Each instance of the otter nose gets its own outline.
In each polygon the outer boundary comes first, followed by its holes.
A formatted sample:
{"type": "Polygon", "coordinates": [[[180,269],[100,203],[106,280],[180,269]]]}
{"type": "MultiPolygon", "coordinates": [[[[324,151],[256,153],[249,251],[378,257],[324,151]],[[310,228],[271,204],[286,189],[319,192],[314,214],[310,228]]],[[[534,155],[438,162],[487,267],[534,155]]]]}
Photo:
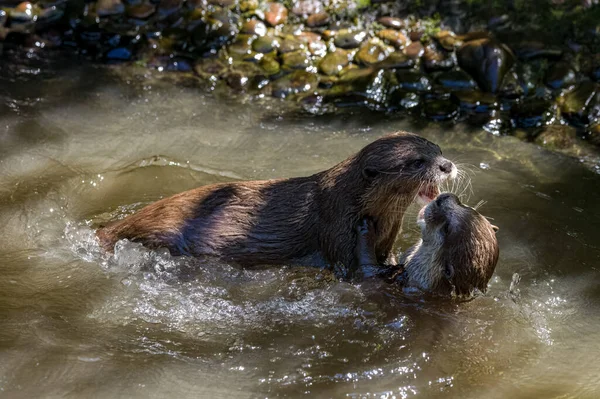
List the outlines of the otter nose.
{"type": "Polygon", "coordinates": [[[451,193],[443,193],[439,195],[438,195],[435,201],[438,206],[440,206],[445,203],[448,202],[452,202],[457,204],[460,203],[458,197],[455,195],[451,193]]]}
{"type": "Polygon", "coordinates": [[[454,166],[452,162],[448,160],[444,160],[439,164],[439,168],[442,172],[447,173],[451,173],[453,170],[454,166]]]}

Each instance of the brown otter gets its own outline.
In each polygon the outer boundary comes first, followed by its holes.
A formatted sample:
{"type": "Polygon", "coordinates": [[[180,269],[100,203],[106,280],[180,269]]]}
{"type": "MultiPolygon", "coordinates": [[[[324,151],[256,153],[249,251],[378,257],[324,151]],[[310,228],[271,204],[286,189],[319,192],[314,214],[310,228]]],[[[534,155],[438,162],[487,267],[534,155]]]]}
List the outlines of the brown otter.
{"type": "Polygon", "coordinates": [[[174,255],[214,256],[243,265],[268,264],[287,264],[314,255],[330,264],[340,263],[349,268],[358,267],[354,253],[357,240],[355,227],[361,219],[368,216],[377,222],[378,229],[373,238],[373,250],[377,261],[383,263],[390,259],[392,247],[401,227],[404,211],[416,197],[433,198],[439,193],[438,184],[457,173],[453,163],[443,157],[440,148],[424,138],[403,131],[375,140],[356,154],[329,169],[311,176],[286,179],[227,183],[205,186],[178,194],[149,205],[132,215],[98,230],[97,235],[103,247],[111,252],[117,240],[126,239],[142,243],[150,248],[165,247],[174,255]]]}
{"type": "Polygon", "coordinates": [[[455,294],[459,296],[470,296],[476,288],[484,293],[495,269],[499,255],[499,249],[495,233],[498,229],[473,208],[463,205],[455,194],[443,193],[420,210],[417,221],[421,228],[422,238],[417,244],[407,250],[400,259],[400,267],[378,267],[373,245],[376,236],[377,224],[368,218],[364,219],[358,228],[359,238],[356,251],[362,273],[367,275],[378,274],[382,275],[394,273],[392,280],[400,280],[404,285],[418,288],[424,291],[444,295],[455,294]]]}

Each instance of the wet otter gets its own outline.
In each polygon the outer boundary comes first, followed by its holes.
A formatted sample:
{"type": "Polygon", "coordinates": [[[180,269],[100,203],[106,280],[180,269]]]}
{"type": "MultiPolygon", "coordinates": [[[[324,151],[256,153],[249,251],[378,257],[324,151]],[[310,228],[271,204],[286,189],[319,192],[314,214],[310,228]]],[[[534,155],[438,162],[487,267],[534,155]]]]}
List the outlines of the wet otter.
{"type": "Polygon", "coordinates": [[[132,215],[98,230],[97,235],[103,247],[111,252],[117,240],[124,239],[139,242],[151,248],[166,247],[173,255],[214,256],[243,265],[268,264],[289,264],[296,260],[315,255],[329,264],[340,263],[349,268],[357,267],[354,249],[357,243],[355,227],[361,219],[368,216],[377,222],[378,230],[373,236],[373,252],[378,262],[384,263],[390,259],[393,244],[400,229],[405,210],[416,197],[433,198],[439,193],[438,184],[458,172],[453,163],[443,157],[440,148],[424,138],[404,131],[375,140],[356,154],[329,169],[311,176],[286,179],[227,183],[205,186],[178,194],[149,205],[132,215]]]}
{"type": "Polygon", "coordinates": [[[463,205],[455,194],[443,193],[421,209],[417,221],[421,228],[422,238],[417,244],[407,250],[400,259],[400,267],[385,268],[377,265],[377,261],[373,247],[377,226],[375,222],[367,218],[363,220],[358,228],[359,238],[357,242],[356,254],[364,274],[369,275],[376,274],[387,275],[394,274],[391,280],[401,280],[402,284],[418,288],[425,291],[443,295],[455,294],[461,296],[468,296],[476,289],[484,292],[497,264],[499,253],[499,249],[495,233],[498,229],[473,208],[463,205]]]}

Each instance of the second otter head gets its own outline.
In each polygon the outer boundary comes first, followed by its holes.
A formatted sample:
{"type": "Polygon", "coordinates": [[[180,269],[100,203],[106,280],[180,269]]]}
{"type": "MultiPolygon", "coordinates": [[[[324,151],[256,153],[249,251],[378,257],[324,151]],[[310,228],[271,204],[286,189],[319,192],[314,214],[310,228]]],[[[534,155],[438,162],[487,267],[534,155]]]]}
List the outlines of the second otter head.
{"type": "Polygon", "coordinates": [[[380,212],[387,212],[396,205],[402,205],[406,206],[416,198],[426,203],[434,199],[439,193],[439,184],[450,178],[456,178],[457,168],[452,162],[443,157],[439,146],[423,138],[413,134],[402,132],[382,138],[365,147],[358,155],[363,179],[367,182],[369,188],[366,192],[363,199],[367,205],[369,215],[375,216],[380,212]]]}
{"type": "Polygon", "coordinates": [[[476,289],[485,292],[488,283],[495,269],[499,255],[499,249],[495,233],[497,228],[473,208],[463,205],[455,194],[443,193],[421,210],[418,220],[422,233],[422,241],[408,250],[405,255],[404,264],[408,279],[408,284],[432,292],[444,295],[454,293],[460,296],[468,296],[476,289]]]}

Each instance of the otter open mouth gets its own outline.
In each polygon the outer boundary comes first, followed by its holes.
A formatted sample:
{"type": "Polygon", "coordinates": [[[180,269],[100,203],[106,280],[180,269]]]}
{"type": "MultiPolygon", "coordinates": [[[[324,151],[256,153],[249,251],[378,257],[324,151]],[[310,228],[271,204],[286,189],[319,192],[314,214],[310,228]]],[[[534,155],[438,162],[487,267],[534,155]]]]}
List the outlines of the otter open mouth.
{"type": "Polygon", "coordinates": [[[440,194],[440,190],[437,184],[429,183],[424,186],[418,193],[416,199],[420,205],[424,206],[431,202],[440,194]]]}

